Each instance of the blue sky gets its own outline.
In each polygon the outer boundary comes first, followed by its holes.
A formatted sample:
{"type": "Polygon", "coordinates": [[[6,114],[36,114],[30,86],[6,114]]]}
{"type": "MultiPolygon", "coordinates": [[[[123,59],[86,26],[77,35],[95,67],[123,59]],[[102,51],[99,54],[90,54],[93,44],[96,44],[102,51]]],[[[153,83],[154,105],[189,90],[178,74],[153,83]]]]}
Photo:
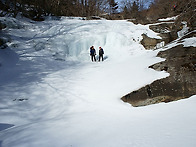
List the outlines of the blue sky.
{"type": "MultiPolygon", "coordinates": [[[[155,0],[144,0],[147,8],[152,2],[153,1],[155,0]]],[[[121,4],[122,1],[125,1],[123,0],[116,0],[115,1],[119,3],[117,4],[121,4]]],[[[133,2],[137,0],[131,0],[129,1],[133,1],[133,2]]]]}

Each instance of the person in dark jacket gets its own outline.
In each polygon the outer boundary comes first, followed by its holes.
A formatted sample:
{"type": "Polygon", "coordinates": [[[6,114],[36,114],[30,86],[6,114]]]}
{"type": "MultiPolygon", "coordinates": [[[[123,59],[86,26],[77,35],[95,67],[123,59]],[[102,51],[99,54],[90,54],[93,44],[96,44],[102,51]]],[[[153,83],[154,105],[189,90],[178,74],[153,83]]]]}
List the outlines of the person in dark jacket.
{"type": "Polygon", "coordinates": [[[90,54],[92,62],[93,62],[93,59],[96,63],[96,56],[95,58],[96,52],[96,51],[93,45],[90,49],[90,54]]]}
{"type": "Polygon", "coordinates": [[[178,5],[174,4],[173,9],[173,11],[175,11],[177,6],[178,5]]]}
{"type": "Polygon", "coordinates": [[[101,59],[101,57],[103,62],[103,56],[104,52],[102,48],[100,46],[99,49],[99,62],[101,59]]]}

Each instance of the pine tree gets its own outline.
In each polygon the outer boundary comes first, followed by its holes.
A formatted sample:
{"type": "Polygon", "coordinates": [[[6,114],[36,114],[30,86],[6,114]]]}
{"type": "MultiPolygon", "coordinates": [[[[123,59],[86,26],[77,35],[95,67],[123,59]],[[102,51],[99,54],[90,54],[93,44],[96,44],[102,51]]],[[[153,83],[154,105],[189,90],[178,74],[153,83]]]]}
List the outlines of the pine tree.
{"type": "Polygon", "coordinates": [[[131,14],[133,18],[137,18],[139,14],[139,6],[137,2],[135,0],[132,5],[131,12],[131,14]]]}
{"type": "Polygon", "coordinates": [[[117,12],[118,7],[118,3],[116,2],[114,1],[116,0],[109,0],[110,12],[111,13],[113,14],[117,12]]]}

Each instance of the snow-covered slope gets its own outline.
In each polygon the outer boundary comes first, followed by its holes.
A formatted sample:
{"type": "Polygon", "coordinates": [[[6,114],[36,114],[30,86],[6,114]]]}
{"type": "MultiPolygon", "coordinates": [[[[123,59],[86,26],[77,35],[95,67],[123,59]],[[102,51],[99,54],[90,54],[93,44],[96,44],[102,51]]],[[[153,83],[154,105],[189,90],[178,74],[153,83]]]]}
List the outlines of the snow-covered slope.
{"type": "MultiPolygon", "coordinates": [[[[194,124],[196,117],[193,113],[196,109],[195,104],[196,100],[194,95],[192,98],[167,104],[159,104],[146,107],[135,108],[119,100],[122,96],[145,85],[150,83],[155,80],[169,76],[167,72],[158,72],[148,68],[148,66],[165,59],[156,58],[157,51],[146,51],[139,43],[141,39],[141,34],[144,33],[151,37],[157,37],[155,33],[148,29],[148,26],[138,25],[124,21],[95,20],[91,21],[82,20],[79,18],[62,18],[56,20],[52,19],[42,22],[34,22],[27,20],[23,20],[19,22],[11,20],[10,28],[4,31],[11,35],[12,41],[9,45],[9,49],[4,50],[0,50],[0,125],[0,146],[5,147],[17,147],[26,146],[35,147],[39,146],[78,147],[148,147],[157,146],[161,147],[186,146],[192,147],[196,145],[196,128],[194,124]],[[94,45],[97,50],[99,46],[103,47],[105,60],[104,62],[91,62],[89,55],[89,47],[94,45]],[[14,23],[20,25],[19,29],[11,28],[14,23]]],[[[0,18],[7,21],[11,18],[0,18]]]]}

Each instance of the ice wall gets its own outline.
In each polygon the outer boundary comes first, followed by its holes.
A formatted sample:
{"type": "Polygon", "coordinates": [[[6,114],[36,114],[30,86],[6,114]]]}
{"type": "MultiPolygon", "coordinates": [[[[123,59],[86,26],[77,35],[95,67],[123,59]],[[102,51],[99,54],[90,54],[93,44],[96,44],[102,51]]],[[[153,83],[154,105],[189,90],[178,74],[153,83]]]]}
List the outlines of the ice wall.
{"type": "Polygon", "coordinates": [[[26,48],[28,51],[31,50],[37,55],[52,55],[53,58],[57,60],[70,60],[89,61],[90,58],[89,53],[89,49],[93,44],[98,54],[98,47],[100,46],[104,49],[105,55],[110,59],[114,59],[120,56],[125,56],[131,53],[136,52],[132,50],[140,50],[144,49],[140,42],[142,38],[142,33],[147,34],[152,37],[157,37],[156,34],[149,29],[148,26],[136,25],[130,22],[123,20],[117,20],[113,21],[107,20],[82,20],[78,18],[65,18],[63,17],[59,19],[51,19],[41,22],[21,21],[24,27],[20,29],[13,30],[12,34],[16,34],[14,44],[20,48],[26,48]],[[22,42],[23,39],[23,43],[17,44],[17,42],[22,42]],[[17,41],[18,38],[21,41],[17,41]],[[40,51],[45,50],[42,52],[40,51]]]}
{"type": "MultiPolygon", "coordinates": [[[[131,48],[133,44],[138,44],[141,39],[141,33],[136,33],[137,29],[135,29],[135,25],[129,22],[123,21],[115,21],[101,20],[91,20],[91,21],[71,19],[62,19],[59,21],[54,21],[52,22],[56,24],[48,24],[43,30],[39,30],[42,32],[38,42],[40,42],[40,38],[45,39],[41,42],[45,42],[44,48],[46,48],[50,50],[55,58],[61,60],[75,60],[86,61],[90,59],[89,53],[89,49],[93,44],[98,54],[98,48],[99,46],[103,47],[105,52],[105,56],[107,56],[112,59],[121,55],[127,54],[128,51],[127,48],[131,48]]],[[[37,50],[39,50],[39,45],[37,50]]],[[[40,35],[36,36],[37,37],[40,35]]]]}

